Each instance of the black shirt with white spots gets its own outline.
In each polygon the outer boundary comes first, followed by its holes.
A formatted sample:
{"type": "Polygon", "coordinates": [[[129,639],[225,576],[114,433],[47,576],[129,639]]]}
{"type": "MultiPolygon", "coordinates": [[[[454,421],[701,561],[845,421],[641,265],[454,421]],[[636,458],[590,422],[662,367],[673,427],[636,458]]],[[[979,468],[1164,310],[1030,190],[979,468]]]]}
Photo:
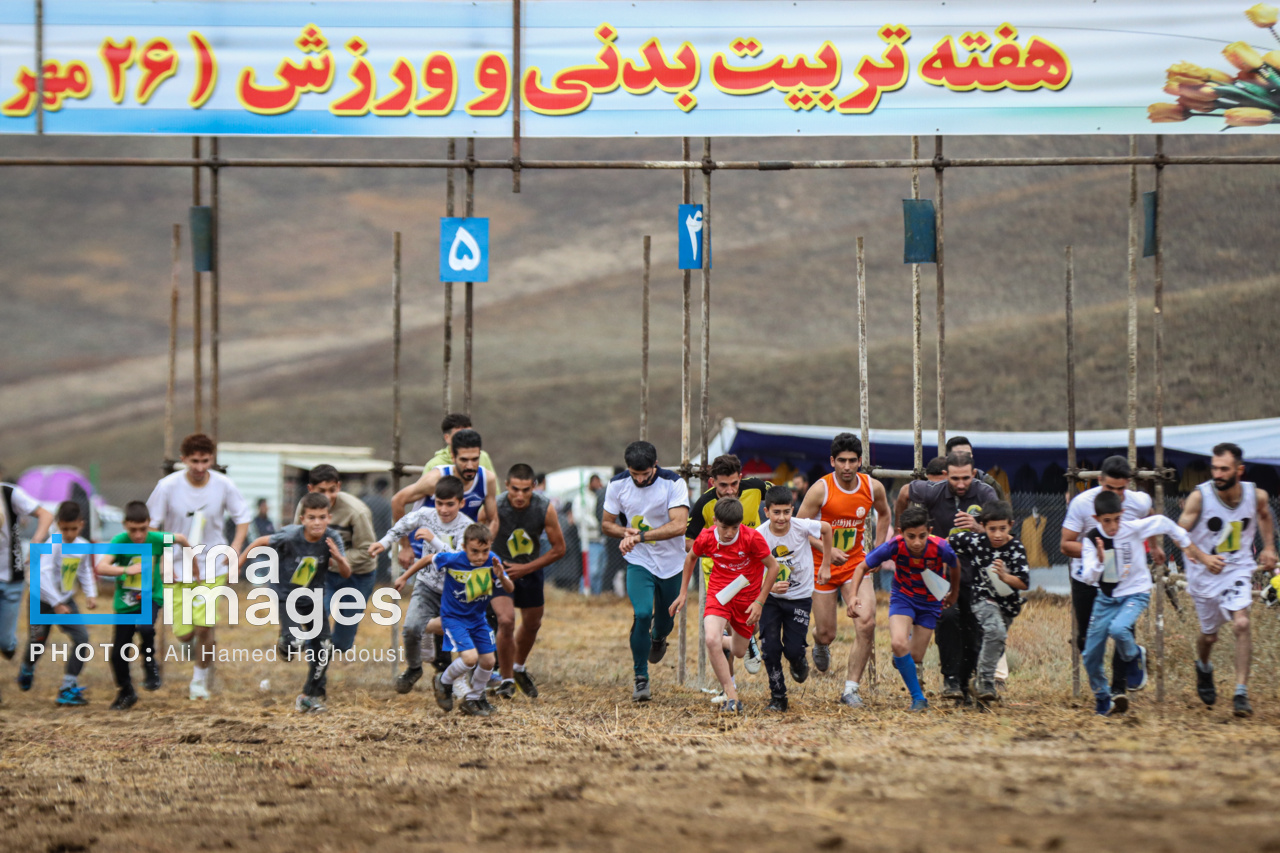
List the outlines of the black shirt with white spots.
{"type": "Polygon", "coordinates": [[[1010,616],[1015,616],[1021,611],[1022,599],[1017,589],[1009,596],[998,596],[987,571],[997,558],[1003,561],[1006,572],[1029,584],[1029,566],[1024,546],[1018,539],[1012,538],[1000,548],[994,548],[985,533],[970,531],[960,531],[951,535],[948,540],[956,554],[963,560],[967,560],[973,569],[973,600],[990,600],[1010,616]]]}

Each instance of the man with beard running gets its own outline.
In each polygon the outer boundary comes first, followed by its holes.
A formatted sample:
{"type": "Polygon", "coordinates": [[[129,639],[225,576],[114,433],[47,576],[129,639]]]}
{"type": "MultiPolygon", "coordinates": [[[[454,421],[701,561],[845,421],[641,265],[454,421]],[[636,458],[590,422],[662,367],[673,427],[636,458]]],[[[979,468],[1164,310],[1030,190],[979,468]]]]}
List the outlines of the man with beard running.
{"type": "MultiPolygon", "coordinates": [[[[425,471],[416,483],[400,490],[392,498],[393,519],[398,521],[412,505],[419,501],[428,506],[434,505],[435,486],[443,476],[457,476],[465,486],[462,513],[489,527],[495,534],[498,527],[496,504],[497,482],[491,470],[481,467],[482,439],[479,433],[471,429],[460,429],[453,434],[451,441],[452,464],[439,466],[425,471]]],[[[401,540],[400,564],[406,569],[421,555],[421,543],[407,538],[401,540]]]]}
{"type": "Polygon", "coordinates": [[[1205,560],[1186,559],[1188,589],[1200,623],[1196,660],[1197,692],[1202,701],[1211,707],[1217,699],[1210,655],[1221,627],[1230,623],[1235,636],[1235,686],[1232,711],[1239,718],[1253,715],[1247,689],[1251,660],[1251,631],[1249,611],[1253,599],[1252,576],[1259,568],[1274,572],[1277,565],[1273,523],[1266,491],[1249,482],[1243,482],[1242,448],[1229,442],[1214,446],[1210,465],[1211,481],[1202,483],[1188,496],[1178,525],[1189,532],[1193,543],[1205,554],[1205,560]],[[1259,534],[1263,544],[1255,562],[1253,542],[1259,534]]]}
{"type": "Polygon", "coordinates": [[[531,698],[538,697],[538,689],[524,667],[540,630],[544,607],[544,569],[566,554],[566,546],[556,510],[551,500],[540,491],[535,491],[535,473],[529,465],[520,463],[509,468],[506,483],[506,492],[497,499],[498,532],[492,549],[503,561],[508,577],[515,583],[512,593],[496,587],[490,603],[498,621],[496,645],[501,682],[496,692],[505,699],[513,698],[516,688],[531,698]],[[542,535],[544,530],[551,548],[540,554],[542,535]],[[521,611],[520,628],[515,630],[515,609],[521,611]]]}

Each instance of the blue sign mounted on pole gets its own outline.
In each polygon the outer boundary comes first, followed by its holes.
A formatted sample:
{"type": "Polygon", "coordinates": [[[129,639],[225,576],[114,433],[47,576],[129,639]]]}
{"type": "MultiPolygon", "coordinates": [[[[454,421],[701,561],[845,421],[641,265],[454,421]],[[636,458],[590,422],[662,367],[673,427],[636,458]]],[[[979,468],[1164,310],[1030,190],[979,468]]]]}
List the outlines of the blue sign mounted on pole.
{"type": "Polygon", "coordinates": [[[678,208],[678,220],[677,231],[679,251],[679,270],[692,270],[701,269],[703,265],[702,251],[703,245],[703,206],[699,204],[681,204],[678,208]]]}
{"type": "Polygon", "coordinates": [[[440,281],[445,282],[487,282],[489,271],[489,218],[442,217],[440,240],[440,281]]]}

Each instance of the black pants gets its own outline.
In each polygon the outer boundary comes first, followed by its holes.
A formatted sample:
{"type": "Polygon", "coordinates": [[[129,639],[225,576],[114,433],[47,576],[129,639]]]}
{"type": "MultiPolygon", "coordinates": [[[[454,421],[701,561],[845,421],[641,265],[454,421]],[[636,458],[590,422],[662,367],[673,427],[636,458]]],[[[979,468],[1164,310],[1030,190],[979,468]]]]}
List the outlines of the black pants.
{"type": "Polygon", "coordinates": [[[138,638],[139,658],[148,679],[158,674],[158,662],[155,652],[155,639],[156,633],[154,624],[157,608],[153,602],[143,604],[142,616],[149,616],[149,624],[118,624],[114,626],[113,640],[110,655],[111,666],[117,688],[125,692],[134,692],[129,663],[121,654],[122,647],[132,643],[136,632],[138,638]]]}
{"type": "Polygon", "coordinates": [[[316,607],[320,607],[322,614],[319,633],[304,643],[304,658],[308,660],[308,676],[303,688],[303,694],[310,697],[326,698],[327,671],[333,649],[330,639],[328,613],[323,613],[323,604],[317,605],[309,595],[299,599],[297,608],[301,618],[299,625],[308,625],[316,607]]]}
{"type": "MultiPolygon", "coordinates": [[[[1094,603],[1099,589],[1072,578],[1071,578],[1071,600],[1077,628],[1076,642],[1079,650],[1083,653],[1094,603]]],[[[1118,649],[1113,649],[1112,666],[1111,691],[1113,695],[1127,692],[1126,675],[1126,665],[1120,656],[1118,649]]]]}
{"type": "Polygon", "coordinates": [[[804,659],[807,647],[806,639],[808,632],[812,602],[812,598],[789,600],[770,595],[764,604],[759,625],[759,632],[762,642],[762,652],[772,696],[777,698],[786,696],[786,688],[782,665],[782,657],[794,663],[804,659]]]}
{"type": "Polygon", "coordinates": [[[976,669],[982,634],[980,626],[972,610],[972,587],[963,583],[955,605],[942,610],[938,619],[934,636],[938,648],[942,675],[947,679],[955,678],[962,687],[967,685],[976,669]]]}
{"type": "MultiPolygon", "coordinates": [[[[84,625],[74,624],[65,624],[57,626],[71,641],[67,648],[66,663],[64,669],[65,675],[78,676],[83,669],[84,663],[76,654],[78,648],[89,644],[90,638],[84,625]]],[[[29,628],[28,645],[22,660],[33,669],[40,656],[54,626],[47,624],[31,624],[29,628]],[[33,644],[42,646],[40,654],[34,654],[33,644]]],[[[41,600],[39,604],[40,613],[44,615],[55,615],[54,607],[41,600]]],[[[71,614],[80,614],[74,599],[69,599],[65,602],[71,614]]]]}

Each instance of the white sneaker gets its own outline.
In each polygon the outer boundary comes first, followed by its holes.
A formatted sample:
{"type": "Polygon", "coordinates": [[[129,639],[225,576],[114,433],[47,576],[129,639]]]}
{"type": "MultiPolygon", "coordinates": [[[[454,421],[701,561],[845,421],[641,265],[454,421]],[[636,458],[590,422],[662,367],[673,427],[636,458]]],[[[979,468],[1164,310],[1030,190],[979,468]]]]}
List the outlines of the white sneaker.
{"type": "Polygon", "coordinates": [[[211,695],[207,683],[198,683],[193,681],[190,685],[189,690],[189,700],[209,700],[211,695]]]}
{"type": "Polygon", "coordinates": [[[724,691],[720,689],[710,700],[711,704],[716,705],[722,705],[727,701],[727,697],[724,691]]]}
{"type": "Polygon", "coordinates": [[[761,653],[756,639],[753,635],[749,640],[748,650],[744,660],[744,666],[748,673],[755,674],[760,671],[763,662],[761,653]]]}

